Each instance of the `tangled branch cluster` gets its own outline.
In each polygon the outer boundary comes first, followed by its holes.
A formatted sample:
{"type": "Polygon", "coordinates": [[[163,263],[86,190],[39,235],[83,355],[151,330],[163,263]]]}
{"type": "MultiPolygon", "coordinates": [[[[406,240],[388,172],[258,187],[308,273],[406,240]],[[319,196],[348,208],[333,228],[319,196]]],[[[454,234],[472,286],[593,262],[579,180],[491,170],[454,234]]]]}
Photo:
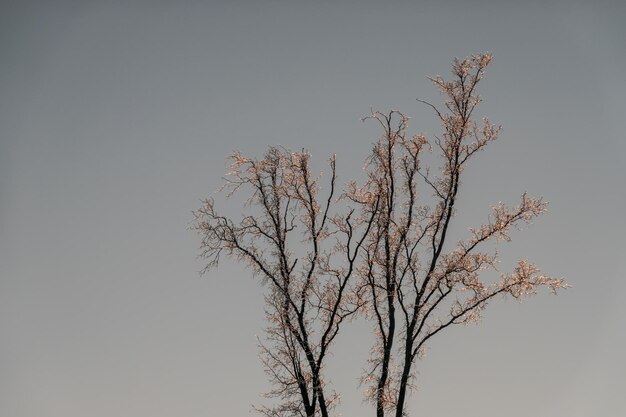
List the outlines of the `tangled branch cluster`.
{"type": "Polygon", "coordinates": [[[378,417],[390,413],[398,417],[406,416],[406,401],[414,375],[414,365],[429,339],[450,326],[477,321],[488,302],[501,294],[519,298],[535,294],[541,286],[554,292],[567,286],[562,279],[543,276],[536,266],[522,259],[510,274],[497,272],[498,255],[483,249],[490,240],[510,241],[510,230],[529,222],[546,210],[546,203],[522,193],[519,204],[511,208],[499,202],[486,224],[470,229],[470,236],[451,245],[449,233],[458,201],[462,173],[468,161],[498,137],[500,129],[485,118],[476,123],[473,112],[481,101],[476,89],[492,59],[489,53],[453,61],[451,82],[438,76],[431,79],[445,97],[443,108],[423,102],[435,111],[443,131],[430,142],[424,135],[407,135],[409,118],[399,111],[375,112],[364,119],[376,121],[383,131],[366,162],[367,181],[360,185],[353,181],[339,194],[336,189],[336,157],[329,160],[330,172],[327,188],[322,197],[321,178],[312,173],[309,154],[272,146],[261,160],[235,153],[231,157],[231,169],[224,188],[229,196],[240,191],[248,196],[246,207],[250,214],[238,221],[217,213],[210,198],[195,214],[194,228],[202,235],[201,249],[208,269],[217,266],[222,254],[246,263],[267,285],[266,304],[267,330],[261,349],[263,363],[274,388],[268,395],[279,400],[276,406],[257,409],[266,416],[330,416],[338,398],[324,379],[325,359],[343,324],[359,312],[373,322],[375,342],[363,380],[378,417]],[[421,155],[434,149],[442,164],[438,173],[432,176],[421,155]],[[500,279],[492,283],[482,279],[489,270],[500,274],[500,279]]]}

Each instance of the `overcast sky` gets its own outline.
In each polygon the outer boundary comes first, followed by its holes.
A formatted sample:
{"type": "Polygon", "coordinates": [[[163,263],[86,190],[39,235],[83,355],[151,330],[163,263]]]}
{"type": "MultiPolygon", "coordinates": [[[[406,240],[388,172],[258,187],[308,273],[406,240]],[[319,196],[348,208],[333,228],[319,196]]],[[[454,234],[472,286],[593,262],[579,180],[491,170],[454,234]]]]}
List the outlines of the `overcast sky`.
{"type": "MultiPolygon", "coordinates": [[[[438,133],[432,113],[414,99],[441,100],[426,76],[448,75],[451,58],[489,50],[495,56],[481,87],[483,113],[504,128],[500,139],[477,157],[466,173],[455,228],[459,233],[484,220],[490,206],[501,200],[514,203],[523,191],[550,201],[549,212],[501,248],[503,268],[522,257],[535,261],[546,274],[565,277],[573,287],[556,297],[543,293],[520,304],[511,300],[492,303],[480,325],[453,329],[433,342],[418,367],[417,390],[408,403],[414,416],[620,417],[626,408],[624,385],[626,340],[625,189],[626,6],[617,2],[562,2],[371,2],[231,1],[131,2],[3,2],[0,17],[0,417],[239,417],[248,415],[269,388],[257,357],[256,335],[262,335],[263,289],[242,266],[226,262],[217,270],[199,277],[198,237],[186,229],[201,199],[214,194],[226,169],[224,159],[234,149],[258,157],[269,144],[309,149],[319,165],[336,152],[341,184],[354,176],[378,134],[374,125],[358,121],[371,109],[400,109],[411,116],[411,132],[438,133]]],[[[373,415],[358,386],[358,377],[371,343],[367,325],[358,322],[338,341],[328,367],[335,387],[344,395],[339,411],[347,417],[373,415]]],[[[218,207],[237,215],[240,208],[217,195],[218,207]]]]}

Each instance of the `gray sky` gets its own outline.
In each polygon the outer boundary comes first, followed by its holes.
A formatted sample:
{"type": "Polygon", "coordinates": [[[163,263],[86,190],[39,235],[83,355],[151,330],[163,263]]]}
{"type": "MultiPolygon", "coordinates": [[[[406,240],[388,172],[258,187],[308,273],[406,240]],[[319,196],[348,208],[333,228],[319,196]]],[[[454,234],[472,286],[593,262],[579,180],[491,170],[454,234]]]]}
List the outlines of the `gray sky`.
{"type": "MultiPolygon", "coordinates": [[[[551,201],[549,212],[502,249],[504,265],[526,256],[548,274],[566,277],[574,287],[555,298],[544,294],[521,303],[510,300],[491,304],[481,325],[454,329],[436,340],[419,366],[418,389],[409,402],[414,415],[437,417],[452,416],[617,417],[623,415],[626,338],[624,264],[625,208],[624,69],[626,65],[626,7],[616,2],[518,2],[514,5],[466,2],[356,2],[335,6],[328,2],[175,2],[176,6],[101,2],[4,2],[0,16],[0,417],[94,417],[245,416],[268,387],[257,359],[256,336],[262,332],[262,289],[243,268],[230,262],[200,279],[196,235],[186,230],[193,209],[219,186],[227,154],[235,148],[258,157],[270,143],[310,149],[317,162],[336,152],[342,183],[357,170],[379,132],[358,120],[371,109],[397,108],[412,116],[412,132],[437,133],[433,116],[415,98],[440,99],[425,76],[449,73],[450,58],[488,50],[495,56],[482,86],[483,112],[504,128],[501,138],[475,160],[465,178],[457,227],[460,232],[484,219],[489,206],[501,200],[514,203],[523,190],[551,201]]],[[[340,410],[344,416],[370,415],[356,382],[370,343],[366,325],[357,322],[348,337],[340,340],[329,365],[335,387],[344,394],[340,410]]],[[[238,207],[219,200],[223,208],[237,213],[238,207]]]]}

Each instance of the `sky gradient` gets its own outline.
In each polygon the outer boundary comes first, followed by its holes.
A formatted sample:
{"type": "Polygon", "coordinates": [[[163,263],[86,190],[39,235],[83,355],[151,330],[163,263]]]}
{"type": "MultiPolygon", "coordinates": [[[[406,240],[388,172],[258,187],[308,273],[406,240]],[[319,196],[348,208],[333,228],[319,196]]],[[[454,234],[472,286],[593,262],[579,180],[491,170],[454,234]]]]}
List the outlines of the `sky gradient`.
{"type": "MultiPolygon", "coordinates": [[[[455,228],[459,234],[484,221],[490,206],[501,200],[513,204],[524,190],[550,201],[549,212],[501,248],[503,268],[524,257],[536,263],[546,274],[565,277],[573,287],[556,297],[543,293],[522,303],[510,300],[491,303],[480,325],[456,328],[434,340],[425,359],[418,363],[418,388],[409,401],[411,416],[620,417],[626,408],[624,385],[626,340],[625,219],[626,141],[624,137],[626,45],[626,7],[618,2],[559,2],[475,3],[471,8],[464,2],[309,2],[133,2],[23,2],[4,2],[0,19],[0,417],[238,417],[248,415],[268,386],[257,357],[256,336],[263,333],[263,289],[242,266],[229,262],[200,278],[199,238],[187,229],[201,198],[213,195],[226,171],[225,158],[233,150],[260,157],[268,144],[309,149],[319,167],[336,152],[340,184],[357,174],[378,132],[375,125],[359,122],[371,109],[399,109],[412,117],[410,132],[438,133],[436,119],[416,98],[437,102],[441,98],[426,76],[449,74],[450,59],[489,50],[495,57],[481,86],[481,113],[504,127],[500,138],[477,157],[466,173],[455,228]]],[[[367,324],[357,322],[339,339],[329,364],[330,376],[343,397],[339,410],[346,417],[375,414],[363,401],[357,380],[371,343],[367,324]]],[[[237,214],[239,207],[217,195],[218,208],[237,214]]]]}

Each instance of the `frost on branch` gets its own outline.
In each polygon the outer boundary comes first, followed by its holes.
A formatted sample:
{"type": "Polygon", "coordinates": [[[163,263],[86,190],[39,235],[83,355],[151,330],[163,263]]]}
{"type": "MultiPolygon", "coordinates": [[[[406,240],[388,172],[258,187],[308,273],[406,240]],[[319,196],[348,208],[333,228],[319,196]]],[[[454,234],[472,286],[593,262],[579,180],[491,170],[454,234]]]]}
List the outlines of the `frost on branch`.
{"type": "Polygon", "coordinates": [[[439,76],[430,79],[444,96],[442,107],[420,100],[434,111],[441,124],[441,133],[428,140],[425,135],[411,135],[407,134],[409,118],[398,111],[374,112],[365,119],[379,123],[382,134],[374,145],[366,166],[368,180],[363,187],[351,186],[351,199],[362,204],[361,210],[375,213],[375,223],[363,249],[362,262],[357,270],[366,294],[366,317],[372,322],[376,339],[367,373],[363,380],[367,387],[366,395],[375,404],[378,417],[391,413],[398,417],[406,414],[406,399],[412,385],[415,359],[421,355],[430,338],[452,325],[478,321],[488,302],[498,296],[508,295],[518,298],[534,295],[542,286],[554,292],[567,286],[563,280],[540,275],[536,266],[522,260],[512,273],[499,274],[497,267],[498,255],[484,250],[488,241],[511,241],[510,233],[544,212],[546,203],[522,193],[519,204],[511,207],[501,203],[494,207],[486,224],[470,229],[470,236],[454,244],[449,237],[460,193],[462,173],[470,161],[491,142],[497,139],[501,129],[484,117],[478,119],[475,113],[481,100],[477,88],[492,58],[489,53],[453,60],[451,81],[439,76]],[[437,174],[422,159],[422,152],[432,147],[438,160],[437,174]],[[501,274],[500,280],[487,280],[486,275],[501,274]],[[372,201],[378,201],[376,209],[372,208],[372,201]]]}
{"type": "Polygon", "coordinates": [[[363,120],[375,123],[382,131],[365,162],[365,182],[350,181],[342,192],[336,191],[336,158],[330,158],[328,179],[312,173],[308,152],[292,152],[282,147],[270,147],[263,158],[255,159],[234,152],[224,189],[229,197],[242,192],[246,199],[242,219],[217,213],[212,199],[207,199],[196,213],[193,227],[201,236],[201,254],[207,263],[206,270],[216,266],[224,254],[245,264],[266,284],[266,333],[260,344],[262,362],[273,388],[268,394],[276,404],[256,409],[266,416],[329,416],[339,398],[325,377],[326,358],[343,325],[359,312],[371,323],[375,340],[362,382],[378,416],[406,417],[406,401],[414,382],[416,358],[422,357],[429,340],[446,328],[478,321],[490,301],[506,295],[519,299],[536,294],[543,286],[554,293],[569,286],[561,279],[542,275],[537,267],[524,259],[508,273],[498,270],[498,253],[489,249],[488,242],[509,243],[512,233],[545,212],[546,202],[523,193],[516,205],[497,204],[488,216],[486,223],[469,229],[469,234],[455,243],[450,236],[463,186],[461,181],[465,168],[501,133],[501,127],[475,113],[482,100],[477,89],[493,56],[487,53],[453,60],[451,80],[438,76],[430,79],[444,97],[441,106],[421,100],[440,121],[440,132],[432,136],[408,133],[410,118],[396,109],[388,112],[373,111],[363,120]]]}
{"type": "Polygon", "coordinates": [[[276,401],[275,405],[257,407],[258,411],[267,416],[328,416],[339,399],[324,377],[325,360],[342,324],[350,319],[362,305],[361,291],[353,278],[358,254],[373,222],[373,213],[356,216],[354,207],[345,209],[340,204],[347,196],[335,197],[336,163],[334,155],[329,161],[330,175],[322,197],[321,177],[313,174],[310,165],[310,155],[306,152],[292,152],[282,147],[271,147],[263,158],[257,159],[244,156],[238,152],[230,157],[230,170],[222,189],[230,198],[239,192],[245,194],[244,216],[239,220],[217,213],[213,199],[207,199],[196,212],[192,228],[201,235],[201,255],[206,261],[205,271],[218,265],[220,258],[225,255],[246,265],[266,284],[265,309],[267,325],[265,337],[259,341],[262,361],[273,389],[266,395],[276,401]]]}

